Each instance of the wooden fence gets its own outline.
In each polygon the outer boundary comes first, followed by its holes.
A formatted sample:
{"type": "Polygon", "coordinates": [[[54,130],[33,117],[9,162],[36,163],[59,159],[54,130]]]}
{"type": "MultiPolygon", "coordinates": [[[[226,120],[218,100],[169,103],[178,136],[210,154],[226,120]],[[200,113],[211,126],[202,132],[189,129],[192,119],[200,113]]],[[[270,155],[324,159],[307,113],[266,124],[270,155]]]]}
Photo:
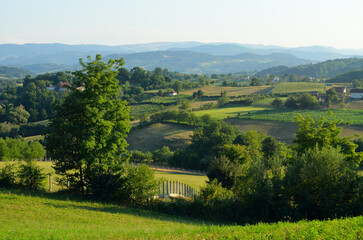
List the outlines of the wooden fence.
{"type": "Polygon", "coordinates": [[[167,197],[181,197],[179,196],[195,198],[194,197],[199,195],[199,191],[183,183],[176,181],[165,181],[160,184],[158,197],[160,198],[167,197]]]}

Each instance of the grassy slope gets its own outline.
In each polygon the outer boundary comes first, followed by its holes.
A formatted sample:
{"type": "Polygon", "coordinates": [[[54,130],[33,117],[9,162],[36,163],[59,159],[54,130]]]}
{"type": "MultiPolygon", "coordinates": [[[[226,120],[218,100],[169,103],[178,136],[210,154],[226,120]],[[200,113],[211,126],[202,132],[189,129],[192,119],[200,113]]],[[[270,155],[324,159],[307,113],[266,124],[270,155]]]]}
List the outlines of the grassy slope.
{"type": "Polygon", "coordinates": [[[350,218],[330,221],[315,221],[309,222],[303,221],[296,223],[261,224],[245,226],[226,225],[222,226],[209,222],[173,217],[163,214],[113,205],[79,200],[69,200],[65,197],[59,196],[37,194],[31,195],[23,195],[18,192],[0,190],[0,239],[32,240],[37,239],[166,239],[297,239],[358,239],[362,238],[363,217],[350,218]]]}
{"type": "Polygon", "coordinates": [[[209,96],[220,96],[221,91],[226,91],[228,96],[234,96],[247,95],[260,93],[258,94],[264,94],[268,92],[272,87],[270,86],[262,86],[242,87],[231,87],[211,86],[204,86],[206,87],[195,89],[193,89],[182,92],[182,94],[192,95],[192,94],[200,89],[204,92],[204,95],[209,96]]]}
{"type": "MultiPolygon", "coordinates": [[[[293,122],[270,121],[268,120],[244,119],[230,119],[226,121],[232,125],[238,128],[241,132],[245,132],[251,130],[255,130],[274,137],[275,139],[289,143],[292,143],[295,138],[294,132],[297,128],[297,124],[293,122]]],[[[344,126],[342,132],[340,136],[344,137],[345,136],[351,136],[355,134],[359,134],[359,135],[363,136],[363,126],[344,126]]]]}
{"type": "Polygon", "coordinates": [[[177,147],[181,147],[185,146],[187,140],[192,133],[194,127],[185,126],[169,123],[165,124],[154,124],[145,128],[136,130],[130,133],[127,139],[129,145],[128,149],[133,150],[137,149],[145,152],[148,151],[153,151],[162,147],[165,145],[170,147],[173,149],[177,147]]]}
{"type": "Polygon", "coordinates": [[[279,94],[297,93],[304,92],[316,92],[314,91],[320,92],[324,91],[324,84],[316,83],[293,82],[287,82],[289,83],[281,83],[276,86],[272,91],[272,93],[279,94]]]}

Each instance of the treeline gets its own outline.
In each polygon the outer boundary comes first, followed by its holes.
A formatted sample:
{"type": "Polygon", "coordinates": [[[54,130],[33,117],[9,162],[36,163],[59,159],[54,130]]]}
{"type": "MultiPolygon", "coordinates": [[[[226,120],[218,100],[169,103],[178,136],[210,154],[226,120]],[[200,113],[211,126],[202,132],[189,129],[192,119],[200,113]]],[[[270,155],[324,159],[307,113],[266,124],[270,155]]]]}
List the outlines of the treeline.
{"type": "Polygon", "coordinates": [[[154,205],[155,209],[179,215],[184,215],[207,219],[216,219],[239,223],[248,223],[282,221],[294,221],[302,219],[321,219],[360,215],[363,211],[363,177],[357,173],[356,168],[363,158],[363,154],[357,150],[358,145],[352,142],[349,137],[339,138],[341,130],[335,126],[341,121],[333,119],[314,122],[310,117],[304,118],[299,115],[295,144],[288,146],[268,136],[252,131],[242,134],[238,133],[234,128],[223,122],[213,122],[194,131],[191,145],[184,150],[177,151],[170,159],[171,164],[184,167],[206,169],[209,180],[208,185],[201,190],[201,196],[192,202],[181,199],[172,199],[168,204],[161,202],[154,205]]]}
{"type": "Polygon", "coordinates": [[[25,160],[29,161],[30,160],[41,159],[43,158],[45,154],[45,150],[41,144],[37,141],[32,142],[28,143],[23,140],[19,139],[8,138],[2,139],[4,138],[0,138],[0,161],[10,160],[8,161],[17,160],[25,160]]]}

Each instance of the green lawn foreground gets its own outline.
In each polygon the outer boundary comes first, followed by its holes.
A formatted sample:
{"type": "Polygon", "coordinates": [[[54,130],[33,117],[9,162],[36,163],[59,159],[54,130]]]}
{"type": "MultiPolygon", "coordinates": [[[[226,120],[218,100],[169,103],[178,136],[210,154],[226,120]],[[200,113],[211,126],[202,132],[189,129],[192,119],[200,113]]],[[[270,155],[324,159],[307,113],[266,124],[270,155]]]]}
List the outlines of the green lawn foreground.
{"type": "Polygon", "coordinates": [[[150,211],[109,204],[79,200],[70,200],[64,195],[37,193],[30,193],[13,190],[14,191],[0,189],[0,239],[32,240],[37,239],[145,239],[363,239],[363,216],[329,221],[302,221],[295,223],[284,223],[248,225],[249,226],[227,225],[222,226],[215,223],[175,217],[150,211]]]}

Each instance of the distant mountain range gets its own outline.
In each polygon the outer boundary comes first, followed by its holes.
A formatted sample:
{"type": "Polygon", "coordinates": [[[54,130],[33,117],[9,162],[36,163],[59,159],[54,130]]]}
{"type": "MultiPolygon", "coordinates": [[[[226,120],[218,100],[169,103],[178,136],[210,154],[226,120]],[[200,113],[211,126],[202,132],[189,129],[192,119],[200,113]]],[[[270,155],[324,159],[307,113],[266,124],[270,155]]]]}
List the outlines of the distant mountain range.
{"type": "Polygon", "coordinates": [[[99,52],[105,58],[125,57],[126,67],[131,68],[135,66],[140,66],[146,69],[151,70],[156,67],[168,68],[169,70],[190,73],[232,73],[248,71],[258,71],[266,68],[284,65],[291,67],[303,64],[321,62],[329,59],[344,58],[349,58],[359,56],[363,56],[363,50],[338,50],[330,47],[316,46],[293,48],[288,48],[276,46],[253,45],[230,43],[218,43],[206,44],[198,42],[162,42],[158,43],[134,44],[116,46],[98,45],[87,44],[81,45],[51,44],[26,44],[22,45],[10,44],[0,44],[0,65],[19,67],[37,73],[52,71],[56,71],[73,70],[79,68],[78,61],[79,58],[84,58],[89,55],[93,56],[99,52]]]}

